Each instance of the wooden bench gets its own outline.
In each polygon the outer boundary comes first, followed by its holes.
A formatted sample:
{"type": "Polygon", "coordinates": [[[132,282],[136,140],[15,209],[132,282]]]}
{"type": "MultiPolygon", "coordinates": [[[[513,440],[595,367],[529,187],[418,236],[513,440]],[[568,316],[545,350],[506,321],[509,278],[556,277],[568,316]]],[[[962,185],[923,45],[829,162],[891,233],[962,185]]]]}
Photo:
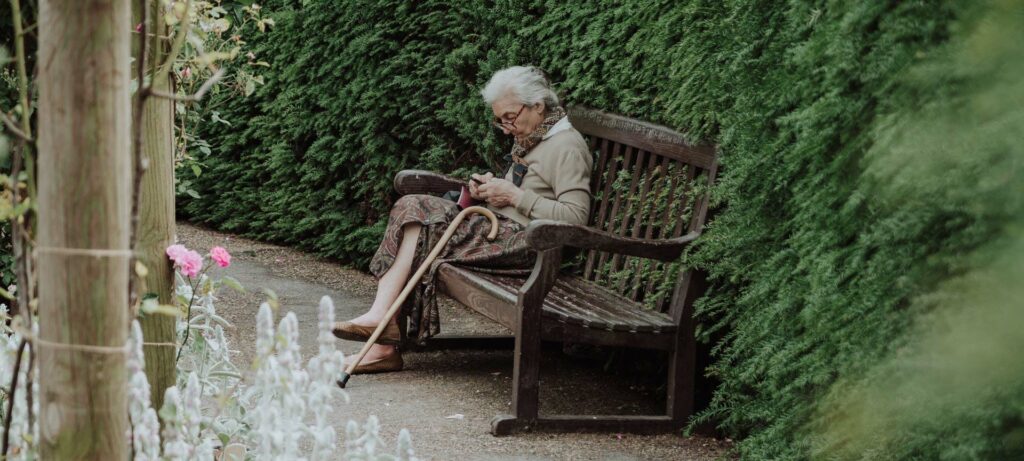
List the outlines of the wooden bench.
{"type": "MultiPolygon", "coordinates": [[[[707,188],[713,183],[718,165],[715,148],[689,144],[681,134],[667,128],[578,106],[569,110],[570,122],[586,137],[592,152],[597,153],[591,186],[594,197],[589,228],[548,220],[533,220],[525,231],[527,241],[539,254],[531,275],[527,279],[479,273],[451,265],[443,265],[438,272],[440,291],[514,331],[513,415],[499,415],[492,420],[492,434],[501,435],[524,429],[559,431],[596,430],[649,433],[675,430],[683,426],[694,409],[695,347],[692,303],[703,292],[703,274],[687,270],[667,280],[663,263],[677,260],[686,246],[699,237],[707,215],[707,188]],[[538,415],[538,381],[542,340],[661,350],[669,352],[666,413],[652,416],[612,415],[538,415]],[[564,248],[585,250],[580,275],[560,274],[564,248]]],[[[426,171],[406,170],[395,176],[395,188],[399,194],[442,193],[459,188],[465,181],[426,171]]],[[[431,342],[444,342],[444,347],[487,346],[490,338],[468,337],[434,337],[431,342]]]]}

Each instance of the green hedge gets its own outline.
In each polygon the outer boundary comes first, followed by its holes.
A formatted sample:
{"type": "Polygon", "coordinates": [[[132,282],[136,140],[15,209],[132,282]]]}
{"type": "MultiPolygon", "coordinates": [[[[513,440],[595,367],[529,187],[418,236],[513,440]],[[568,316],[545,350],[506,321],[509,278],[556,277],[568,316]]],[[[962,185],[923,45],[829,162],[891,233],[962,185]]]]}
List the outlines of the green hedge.
{"type": "Polygon", "coordinates": [[[497,158],[503,149],[486,124],[485,112],[475,96],[481,76],[504,62],[482,50],[510,48],[508,43],[489,37],[491,12],[482,6],[456,10],[445,2],[382,2],[352,1],[341,6],[331,2],[314,2],[302,9],[294,1],[267,4],[278,24],[265,34],[253,34],[255,54],[273,65],[265,74],[266,82],[250,99],[230,98],[212,104],[232,126],[207,124],[199,134],[216,146],[216,155],[201,159],[207,169],[194,183],[200,193],[216,199],[187,201],[182,208],[191,219],[211,223],[222,228],[313,249],[330,256],[365,262],[380,240],[392,195],[391,179],[398,170],[415,166],[449,170],[454,165],[481,165],[480,151],[497,158]],[[496,63],[480,70],[480,59],[496,63]]]}
{"type": "MultiPolygon", "coordinates": [[[[391,179],[397,170],[414,167],[449,171],[492,166],[508,146],[486,125],[489,114],[476,92],[495,69],[528,62],[546,68],[567,100],[687,130],[692,137],[718,143],[723,154],[717,218],[688,262],[710,269],[711,294],[699,304],[705,337],[719,336],[712,373],[722,382],[709,409],[701,415],[741,440],[737,450],[747,459],[805,459],[820,445],[813,426],[822,402],[837,385],[864,377],[912,340],[916,318],[939,308],[919,298],[974,266],[963,257],[1004,232],[1017,200],[996,211],[979,211],[978,200],[999,200],[970,193],[995,170],[978,164],[968,174],[944,176],[941,190],[957,200],[936,200],[926,181],[906,183],[897,195],[885,187],[898,182],[872,170],[882,167],[900,122],[922,115],[910,109],[949,100],[972,82],[970,73],[924,72],[936,66],[970,66],[951,57],[983,12],[994,5],[1020,12],[1020,1],[985,2],[972,11],[954,1],[879,2],[715,0],[594,2],[267,1],[278,26],[254,39],[257,56],[272,63],[266,82],[250,99],[216,97],[211,105],[231,126],[204,125],[200,134],[215,147],[195,185],[203,199],[184,199],[179,209],[188,219],[364,264],[376,246],[392,200],[391,179]]],[[[931,430],[898,432],[899,447],[874,457],[962,459],[1005,455],[1014,445],[999,437],[1021,424],[1021,404],[1004,413],[981,412],[971,417],[999,417],[1003,425],[973,424],[969,446],[938,442],[957,421],[951,415],[931,430]]],[[[1002,130],[993,136],[1014,140],[1020,130],[1002,130]]],[[[1021,31],[1020,21],[1002,30],[1021,31]]],[[[982,121],[967,130],[986,130],[982,121]]]]}

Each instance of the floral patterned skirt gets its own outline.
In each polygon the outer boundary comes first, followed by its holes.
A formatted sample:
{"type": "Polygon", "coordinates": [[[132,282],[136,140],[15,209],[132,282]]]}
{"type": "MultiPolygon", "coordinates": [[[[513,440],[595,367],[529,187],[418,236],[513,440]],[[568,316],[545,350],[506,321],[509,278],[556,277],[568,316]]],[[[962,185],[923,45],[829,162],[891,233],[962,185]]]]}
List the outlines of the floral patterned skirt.
{"type": "MultiPolygon", "coordinates": [[[[475,271],[511,275],[529,275],[537,254],[525,243],[524,226],[513,220],[498,214],[499,230],[497,237],[491,242],[486,237],[490,230],[490,222],[485,216],[474,214],[464,219],[403,305],[403,312],[409,319],[408,336],[420,342],[440,332],[440,321],[436,298],[436,278],[438,266],[446,263],[471,268],[475,271]]],[[[422,225],[410,274],[415,272],[435,246],[460,211],[454,202],[432,195],[408,195],[399,199],[392,208],[384,237],[370,264],[370,270],[379,280],[394,263],[406,224],[415,223],[422,225]]]]}

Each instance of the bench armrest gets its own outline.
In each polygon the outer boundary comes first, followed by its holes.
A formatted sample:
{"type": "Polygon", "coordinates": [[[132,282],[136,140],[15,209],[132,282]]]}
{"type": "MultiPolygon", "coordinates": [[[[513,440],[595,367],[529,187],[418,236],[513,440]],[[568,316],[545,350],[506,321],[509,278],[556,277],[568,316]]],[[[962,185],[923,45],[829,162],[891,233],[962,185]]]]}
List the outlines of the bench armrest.
{"type": "Polygon", "coordinates": [[[525,231],[527,244],[532,248],[539,251],[568,246],[585,249],[591,249],[620,254],[664,261],[672,261],[678,258],[685,247],[699,236],[700,232],[694,232],[672,239],[647,239],[623,237],[589,227],[557,221],[556,220],[532,220],[525,231]]]}
{"type": "Polygon", "coordinates": [[[422,170],[403,170],[396,174],[394,181],[395,190],[401,195],[418,194],[440,194],[454,190],[459,190],[466,182],[460,179],[438,173],[422,170]]]}

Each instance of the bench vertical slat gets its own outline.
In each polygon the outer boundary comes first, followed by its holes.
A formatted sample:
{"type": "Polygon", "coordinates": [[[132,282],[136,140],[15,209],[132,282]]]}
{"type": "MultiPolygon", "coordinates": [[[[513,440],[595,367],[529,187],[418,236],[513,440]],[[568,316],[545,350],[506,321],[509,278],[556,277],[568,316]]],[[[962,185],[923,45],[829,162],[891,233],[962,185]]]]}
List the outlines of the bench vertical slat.
{"type": "Polygon", "coordinates": [[[685,227],[683,217],[685,216],[686,208],[689,205],[691,209],[690,217],[692,222],[694,216],[693,211],[693,182],[699,173],[698,168],[691,166],[687,168],[683,192],[680,196],[680,207],[678,211],[678,216],[675,221],[675,226],[672,235],[673,238],[681,236],[684,229],[689,228],[691,223],[687,222],[685,227]]]}
{"type": "MultiPolygon", "coordinates": [[[[589,136],[592,151],[597,151],[597,168],[590,177],[591,202],[591,209],[588,223],[591,225],[596,225],[595,217],[598,221],[603,218],[603,211],[599,211],[607,193],[603,193],[607,175],[608,163],[608,140],[595,136],[589,136]]],[[[583,275],[584,279],[590,279],[594,272],[594,266],[593,249],[587,253],[583,275]]]]}
{"type": "MultiPolygon", "coordinates": [[[[602,169],[597,170],[598,176],[603,176],[603,185],[600,199],[597,204],[597,219],[592,223],[592,227],[604,230],[604,222],[608,212],[608,205],[611,194],[611,188],[617,174],[617,159],[612,155],[613,146],[621,146],[620,144],[612,143],[606,139],[602,139],[600,154],[602,169]]],[[[591,249],[588,254],[585,271],[585,278],[596,281],[598,277],[597,273],[599,268],[596,264],[596,258],[597,252],[591,249]]]]}
{"type": "MultiPolygon", "coordinates": [[[[665,171],[664,169],[665,179],[662,186],[666,188],[666,197],[670,200],[674,193],[675,181],[669,171],[679,166],[678,162],[671,160],[664,163],[665,171]]],[[[647,292],[653,294],[660,278],[652,276],[648,284],[647,292]]],[[[663,311],[667,310],[667,302],[662,298],[654,300],[653,304],[656,305],[659,311],[663,311]]],[[[655,233],[657,238],[665,238],[667,234],[664,225],[659,225],[655,233]]],[[[666,201],[663,210],[660,206],[658,211],[663,211],[668,215],[670,209],[666,201]]],[[[663,268],[668,264],[662,264],[663,268]]]]}
{"type": "Polygon", "coordinates": [[[592,155],[596,151],[598,151],[598,157],[596,160],[596,168],[591,176],[590,187],[590,191],[594,193],[600,190],[601,184],[601,172],[605,171],[607,156],[600,151],[600,144],[607,141],[594,136],[587,138],[589,151],[592,155]]]}
{"type": "MultiPolygon", "coordinates": [[[[599,205],[598,219],[592,227],[603,230],[609,230],[609,222],[614,222],[614,216],[612,208],[616,196],[615,185],[619,171],[625,168],[622,149],[622,144],[610,142],[607,154],[610,158],[605,175],[602,199],[599,205]]],[[[592,280],[596,282],[600,280],[602,276],[601,258],[602,252],[594,250],[590,252],[589,258],[592,265],[592,280]]]]}
{"type": "MultiPolygon", "coordinates": [[[[680,167],[679,162],[667,156],[663,156],[659,165],[659,176],[652,191],[654,198],[657,202],[652,204],[644,237],[648,239],[655,238],[665,238],[672,218],[671,205],[675,192],[676,180],[673,172],[680,167]]],[[[651,260],[644,260],[644,266],[648,271],[647,279],[640,301],[647,301],[647,297],[653,294],[655,289],[658,285],[662,271],[666,269],[667,264],[651,260]]],[[[650,302],[658,312],[664,312],[667,307],[663,297],[650,302]]]]}
{"type": "MultiPolygon", "coordinates": [[[[614,200],[611,201],[611,208],[608,213],[607,220],[602,223],[602,229],[615,234],[615,226],[624,195],[620,187],[619,190],[614,190],[614,200]]],[[[611,276],[611,272],[606,265],[609,255],[607,252],[598,252],[599,256],[597,265],[598,277],[603,277],[604,282],[610,280],[611,276]]],[[[622,171],[627,171],[632,162],[635,149],[631,146],[627,146],[625,150],[625,156],[621,163],[622,167],[622,171]]],[[[616,143],[616,157],[618,158],[623,146],[624,145],[616,143]]],[[[615,177],[610,180],[613,184],[617,182],[617,172],[615,177]]]]}
{"type": "MultiPolygon", "coordinates": [[[[674,211],[676,216],[673,229],[670,238],[678,237],[682,235],[684,230],[693,227],[695,222],[698,221],[703,225],[703,221],[702,217],[698,217],[696,210],[698,203],[693,195],[695,179],[700,176],[701,170],[693,165],[686,165],[685,168],[682,191],[678,194],[679,202],[674,211]],[[689,221],[683,218],[687,216],[687,207],[689,207],[689,221]]],[[[662,283],[667,283],[671,274],[667,272],[662,276],[662,283]]],[[[658,303],[664,303],[664,299],[659,298],[658,303]]]]}
{"type": "MultiPolygon", "coordinates": [[[[692,303],[704,292],[705,274],[699,271],[689,271],[680,274],[675,283],[675,288],[669,308],[669,313],[677,325],[683,328],[685,322],[693,322],[692,315],[692,303]],[[683,311],[690,308],[689,312],[683,311]]],[[[709,210],[710,195],[706,193],[696,199],[693,208],[690,229],[698,229],[706,221],[709,210]]],[[[708,184],[713,184],[717,176],[718,164],[713,164],[706,172],[708,184]]]]}
{"type": "MultiPolygon", "coordinates": [[[[593,221],[596,214],[593,210],[597,209],[600,193],[602,186],[602,172],[604,172],[606,167],[608,156],[604,154],[601,148],[602,143],[606,143],[608,141],[596,136],[585,136],[586,141],[589,149],[588,153],[593,156],[596,152],[595,166],[590,179],[589,190],[591,194],[591,201],[592,210],[588,218],[588,225],[593,225],[593,221]]],[[[584,270],[584,277],[587,277],[592,268],[587,266],[584,270]]],[[[584,259],[583,264],[587,264],[589,259],[584,259]]]]}
{"type": "Polygon", "coordinates": [[[658,162],[652,171],[649,181],[648,193],[653,196],[648,200],[649,206],[644,217],[644,229],[643,238],[650,239],[655,237],[656,231],[660,226],[656,225],[658,222],[658,213],[659,209],[658,204],[659,196],[667,177],[667,170],[671,160],[666,157],[657,157],[658,162]]]}
{"type": "MultiPolygon", "coordinates": [[[[638,218],[638,212],[643,206],[642,200],[637,200],[637,188],[642,186],[645,181],[643,176],[646,172],[643,167],[645,160],[655,156],[645,151],[638,151],[633,164],[633,177],[630,182],[630,191],[623,214],[623,221],[618,226],[618,230],[614,235],[628,237],[633,226],[633,222],[638,218]]],[[[626,282],[632,277],[626,269],[630,261],[629,257],[617,254],[611,257],[611,272],[619,277],[613,288],[617,293],[625,293],[626,282]]]]}
{"type": "MultiPolygon", "coordinates": [[[[662,224],[658,237],[663,239],[672,237],[676,223],[683,218],[674,211],[685,209],[678,204],[685,201],[685,191],[679,192],[680,187],[685,188],[687,180],[683,177],[695,167],[677,161],[668,162],[666,173],[669,178],[669,187],[668,200],[665,206],[662,224]]],[[[653,292],[654,288],[665,283],[670,275],[667,270],[658,277],[652,277],[652,286],[649,291],[653,292]]],[[[664,306],[666,302],[665,294],[661,294],[654,302],[660,308],[664,306]]]]}
{"type": "MultiPolygon", "coordinates": [[[[700,229],[704,224],[707,218],[708,208],[710,204],[710,194],[705,193],[695,201],[693,214],[688,227],[688,231],[695,231],[700,229]]],[[[715,163],[711,168],[704,170],[706,174],[708,184],[713,184],[717,175],[718,166],[715,163]]]]}
{"type": "MultiPolygon", "coordinates": [[[[654,212],[647,195],[652,189],[652,185],[657,179],[659,173],[658,166],[658,161],[661,157],[652,153],[649,157],[647,166],[644,170],[645,174],[643,184],[640,195],[631,236],[637,238],[644,234],[644,238],[649,238],[652,231],[652,224],[648,215],[654,212]],[[640,233],[643,228],[643,234],[640,233]]],[[[628,297],[638,301],[641,294],[640,287],[643,283],[644,273],[644,268],[651,266],[641,258],[631,257],[626,260],[633,273],[632,288],[628,297]]]]}
{"type": "MultiPolygon", "coordinates": [[[[640,168],[645,160],[645,156],[654,156],[642,150],[638,150],[634,159],[630,167],[633,172],[631,180],[628,194],[625,198],[626,202],[621,215],[621,222],[617,231],[615,231],[616,235],[627,236],[632,220],[636,218],[636,211],[641,202],[634,199],[636,195],[640,180],[643,175],[640,168]]],[[[624,266],[625,260],[621,255],[616,254],[612,257],[611,268],[611,273],[614,274],[620,271],[624,266]]],[[[630,274],[619,274],[619,278],[615,290],[620,293],[624,292],[625,283],[630,274]]]]}
{"type": "Polygon", "coordinates": [[[680,177],[684,170],[689,169],[689,167],[678,162],[672,162],[672,171],[666,173],[670,175],[670,187],[663,220],[662,232],[659,238],[670,238],[671,233],[668,229],[672,229],[674,217],[673,208],[677,198],[677,191],[679,187],[680,177]]]}

